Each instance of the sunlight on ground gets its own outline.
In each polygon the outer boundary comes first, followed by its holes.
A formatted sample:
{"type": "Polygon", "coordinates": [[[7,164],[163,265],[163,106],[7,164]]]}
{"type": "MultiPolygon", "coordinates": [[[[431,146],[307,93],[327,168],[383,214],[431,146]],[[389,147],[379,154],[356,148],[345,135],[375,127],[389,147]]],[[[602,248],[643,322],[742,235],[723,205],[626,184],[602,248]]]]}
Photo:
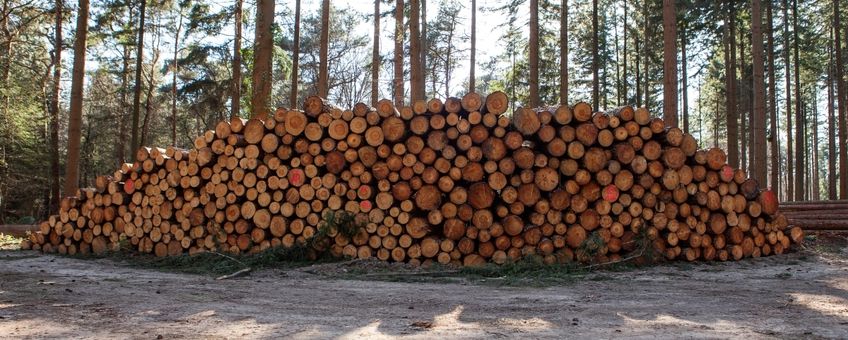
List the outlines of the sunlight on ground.
{"type": "Polygon", "coordinates": [[[802,293],[791,293],[789,294],[793,299],[793,303],[816,311],[826,315],[848,319],[848,300],[843,298],[831,295],[812,294],[802,293]]]}
{"type": "Polygon", "coordinates": [[[648,329],[657,328],[663,326],[668,326],[679,327],[685,330],[702,330],[716,332],[726,332],[735,333],[740,331],[740,326],[736,323],[725,320],[717,320],[713,322],[707,322],[701,323],[683,319],[675,316],[663,314],[658,315],[652,319],[639,319],[630,317],[622,313],[617,313],[623,320],[626,326],[636,329],[648,329]]]}
{"type": "Polygon", "coordinates": [[[478,322],[464,322],[459,319],[466,308],[460,304],[449,312],[434,316],[432,323],[428,320],[411,320],[407,330],[410,334],[404,335],[407,331],[402,331],[400,335],[388,334],[380,330],[382,320],[376,320],[364,326],[352,330],[340,336],[341,339],[354,339],[367,338],[371,339],[404,338],[422,338],[431,339],[440,335],[449,335],[453,337],[483,337],[497,334],[490,332],[501,328],[533,334],[547,331],[552,329],[552,323],[538,318],[523,319],[501,318],[497,320],[496,325],[490,326],[482,325],[478,322]]]}

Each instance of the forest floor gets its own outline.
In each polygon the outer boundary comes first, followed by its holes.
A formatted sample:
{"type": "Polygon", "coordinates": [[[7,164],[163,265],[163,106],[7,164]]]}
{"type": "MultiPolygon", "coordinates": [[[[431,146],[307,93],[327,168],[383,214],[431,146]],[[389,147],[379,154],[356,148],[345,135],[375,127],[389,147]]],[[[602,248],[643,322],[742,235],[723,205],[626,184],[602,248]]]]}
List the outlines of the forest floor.
{"type": "Polygon", "coordinates": [[[848,338],[848,234],[821,234],[809,237],[803,249],[789,254],[729,263],[677,263],[638,268],[559,272],[469,272],[410,268],[356,261],[291,266],[258,270],[241,277],[217,281],[214,275],[154,268],[114,257],[86,259],[40,254],[32,251],[0,250],[0,337],[23,338],[318,338],[517,338],[599,338],[622,337],[652,338],[848,338]]]}

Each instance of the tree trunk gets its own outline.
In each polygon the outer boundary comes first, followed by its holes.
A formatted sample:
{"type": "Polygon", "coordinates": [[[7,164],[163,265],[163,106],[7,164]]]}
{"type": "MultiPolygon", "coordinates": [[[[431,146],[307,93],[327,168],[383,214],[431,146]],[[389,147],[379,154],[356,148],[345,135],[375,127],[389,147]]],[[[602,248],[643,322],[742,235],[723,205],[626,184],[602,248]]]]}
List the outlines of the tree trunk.
{"type": "Polygon", "coordinates": [[[146,12],[146,4],[147,0],[140,0],[141,3],[139,13],[138,38],[137,42],[134,96],[132,116],[131,136],[130,153],[140,147],[139,132],[140,107],[142,87],[143,49],[144,51],[144,32],[146,12]]]}
{"type": "Polygon", "coordinates": [[[845,123],[848,118],[848,110],[846,110],[847,101],[844,74],[844,65],[840,35],[841,31],[840,10],[839,5],[841,1],[837,0],[834,3],[834,25],[835,35],[834,39],[835,59],[835,72],[837,92],[836,96],[838,109],[837,116],[837,120],[839,123],[839,134],[838,138],[839,142],[839,195],[840,199],[844,199],[848,198],[848,146],[848,124],[845,123]]]}
{"type": "Polygon", "coordinates": [[[744,171],[748,172],[748,146],[749,138],[747,125],[750,120],[749,111],[750,108],[749,103],[748,88],[749,90],[748,75],[746,65],[746,60],[745,48],[747,45],[745,40],[744,27],[738,30],[739,35],[737,42],[737,46],[739,49],[738,65],[737,65],[739,76],[737,83],[737,116],[739,119],[739,145],[740,151],[739,155],[740,161],[739,160],[740,168],[744,171]]]}
{"type": "Polygon", "coordinates": [[[651,51],[650,41],[651,33],[649,22],[649,1],[645,0],[643,7],[644,30],[643,33],[643,48],[642,55],[644,64],[642,69],[643,79],[643,85],[644,105],[646,108],[650,108],[650,81],[649,58],[651,51]]]}
{"type": "Polygon", "coordinates": [[[767,183],[766,140],[766,120],[765,107],[766,103],[765,92],[763,46],[762,23],[762,13],[760,0],[752,0],[752,40],[753,84],[753,109],[751,122],[751,131],[753,136],[751,153],[752,161],[751,174],[754,179],[763,184],[767,183]]]}
{"type": "Polygon", "coordinates": [[[379,99],[379,80],[380,58],[380,46],[379,42],[380,38],[380,4],[381,0],[374,0],[374,28],[372,49],[371,82],[371,105],[376,107],[379,99]]]}
{"type": "Polygon", "coordinates": [[[89,0],[79,0],[79,6],[76,27],[76,35],[74,45],[74,59],[72,75],[72,82],[70,106],[68,132],[68,146],[66,166],[67,166],[64,192],[65,196],[75,195],[79,187],[79,170],[81,135],[81,121],[84,90],[86,44],[88,26],[89,4],[89,0]]]}
{"type": "Polygon", "coordinates": [[[233,50],[232,69],[233,79],[231,85],[231,117],[240,117],[240,93],[242,81],[241,72],[241,50],[242,28],[242,15],[243,11],[242,6],[242,0],[235,0],[234,27],[235,33],[233,50]]]}
{"type": "Polygon", "coordinates": [[[628,94],[628,83],[629,83],[627,75],[628,73],[627,63],[628,55],[628,48],[627,50],[628,43],[627,34],[629,22],[628,21],[628,8],[629,6],[627,1],[623,1],[623,12],[624,17],[623,24],[623,72],[622,76],[623,80],[622,85],[623,89],[624,101],[622,104],[625,105],[630,102],[628,94]]]}
{"type": "MultiPolygon", "coordinates": [[[[638,54],[635,58],[634,62],[636,77],[636,86],[635,91],[636,103],[637,107],[642,107],[642,97],[641,93],[642,87],[641,88],[642,78],[642,73],[640,67],[641,63],[639,63],[638,54]]],[[[638,51],[640,47],[640,40],[638,34],[635,38],[635,49],[638,51]]],[[[641,42],[644,43],[644,41],[641,42]]]]}
{"type": "Polygon", "coordinates": [[[785,174],[786,180],[786,195],[785,200],[790,201],[794,200],[794,181],[793,148],[792,121],[792,107],[791,84],[791,74],[790,69],[791,65],[790,52],[790,48],[788,4],[788,0],[783,0],[783,8],[784,30],[783,34],[784,42],[785,79],[786,107],[786,123],[787,145],[787,159],[786,157],[787,170],[785,174]]]}
{"type": "Polygon", "coordinates": [[[688,111],[689,108],[688,103],[688,80],[687,57],[687,44],[685,26],[683,26],[681,34],[681,60],[682,64],[681,67],[682,75],[681,79],[682,83],[681,85],[682,93],[682,108],[681,115],[683,118],[683,131],[686,133],[690,133],[690,129],[688,111]]]}
{"type": "Polygon", "coordinates": [[[172,73],[171,100],[171,131],[172,147],[177,145],[176,127],[177,117],[177,75],[179,71],[179,41],[183,20],[182,7],[179,8],[179,17],[178,26],[175,35],[172,73]]]}
{"type": "Polygon", "coordinates": [[[529,91],[528,106],[534,108],[540,106],[539,99],[539,30],[538,7],[538,0],[530,0],[529,45],[529,91]]]}
{"type": "MultiPolygon", "coordinates": [[[[568,105],[569,97],[568,93],[569,89],[568,58],[569,51],[568,44],[568,0],[561,0],[560,33],[560,42],[559,42],[561,51],[560,56],[560,104],[564,105],[568,105]]],[[[626,54],[626,46],[625,48],[625,56],[626,54]]]]}
{"type": "Polygon", "coordinates": [[[730,0],[730,7],[728,15],[726,36],[728,49],[726,50],[726,89],[727,143],[727,151],[728,164],[735,168],[739,167],[738,121],[736,100],[737,96],[736,83],[736,57],[735,34],[735,12],[733,2],[730,0]]]}
{"type": "Polygon", "coordinates": [[[64,6],[62,0],[55,0],[55,27],[53,61],[54,65],[50,105],[50,159],[51,163],[50,176],[50,190],[49,213],[52,214],[58,213],[59,201],[61,199],[60,186],[59,140],[59,119],[62,63],[61,58],[63,46],[63,36],[62,29],[63,17],[62,17],[64,6]]]}
{"type": "Polygon", "coordinates": [[[329,90],[328,59],[329,32],[330,30],[330,4],[329,0],[323,0],[322,5],[320,48],[319,80],[318,81],[318,95],[322,98],[327,98],[329,90]]]}
{"type": "Polygon", "coordinates": [[[796,150],[795,159],[795,167],[797,172],[795,176],[795,194],[792,200],[805,200],[805,186],[805,152],[804,130],[803,132],[804,122],[804,115],[801,111],[802,107],[800,83],[800,62],[799,54],[798,19],[797,0],[793,0],[792,17],[793,15],[793,38],[794,42],[793,46],[794,56],[795,108],[795,126],[797,127],[795,133],[796,150]]]}
{"type": "MultiPolygon", "coordinates": [[[[476,92],[476,78],[475,74],[476,64],[476,15],[477,9],[476,4],[476,0],[471,0],[471,32],[470,37],[471,43],[469,69],[470,67],[469,84],[469,92],[476,92]]],[[[423,2],[426,3],[426,0],[423,2]]]]}
{"type": "Polygon", "coordinates": [[[836,133],[836,120],[834,102],[834,54],[834,33],[835,29],[832,26],[830,34],[828,54],[828,68],[826,81],[827,93],[828,129],[828,200],[837,200],[837,162],[836,133]]]}
{"type": "MultiPolygon", "coordinates": [[[[808,125],[812,133],[810,146],[812,153],[811,165],[809,166],[810,176],[810,194],[808,198],[815,201],[820,200],[820,188],[819,165],[818,129],[818,110],[817,105],[811,105],[812,119],[808,125]]],[[[818,98],[816,89],[814,86],[811,91],[813,91],[812,98],[818,98]]]]}
{"type": "Polygon", "coordinates": [[[427,0],[421,2],[421,17],[420,15],[421,27],[420,35],[421,37],[420,50],[421,77],[420,84],[424,98],[426,98],[426,77],[428,68],[427,59],[428,44],[427,29],[427,12],[426,8],[427,0]]]}
{"type": "Polygon", "coordinates": [[[300,37],[301,0],[296,0],[295,5],[294,32],[294,36],[292,58],[291,87],[290,99],[289,102],[290,108],[298,108],[299,72],[300,37]]]}
{"type": "Polygon", "coordinates": [[[411,97],[410,98],[410,104],[416,101],[425,99],[423,83],[423,68],[421,64],[421,39],[419,18],[420,14],[420,0],[410,0],[410,14],[409,19],[410,39],[410,69],[411,73],[410,88],[411,97]]]}
{"type": "Polygon", "coordinates": [[[779,170],[780,166],[779,159],[779,143],[777,123],[776,82],[776,72],[774,59],[775,50],[773,30],[773,15],[772,11],[773,7],[772,1],[766,1],[767,8],[768,52],[767,58],[768,60],[769,88],[768,92],[769,106],[769,121],[770,159],[770,176],[769,187],[775,192],[779,193],[779,170]]]}
{"type": "MultiPolygon", "coordinates": [[[[155,120],[156,111],[153,106],[154,91],[157,87],[155,76],[156,69],[155,65],[157,64],[160,53],[159,46],[157,45],[154,50],[153,58],[151,61],[151,66],[147,78],[147,85],[145,97],[145,117],[144,117],[141,130],[140,145],[146,145],[150,143],[149,137],[150,125],[151,119],[155,120]]],[[[158,41],[158,31],[156,37],[153,41],[158,41]]]]}
{"type": "Polygon", "coordinates": [[[404,105],[404,97],[403,62],[404,62],[403,57],[404,53],[403,49],[404,33],[405,35],[403,22],[404,16],[404,0],[396,0],[395,15],[395,28],[394,51],[394,79],[393,83],[394,91],[394,100],[396,108],[404,105]]]}
{"type": "MultiPolygon", "coordinates": [[[[117,122],[119,132],[116,136],[115,146],[115,154],[116,166],[119,166],[125,162],[127,131],[126,116],[130,106],[127,100],[129,81],[130,66],[129,66],[131,55],[130,46],[126,45],[123,45],[122,58],[121,80],[120,97],[121,109],[119,110],[117,122]]],[[[129,13],[133,13],[130,9],[129,13]]]]}
{"type": "Polygon", "coordinates": [[[252,74],[253,94],[251,99],[252,113],[252,117],[260,117],[266,114],[268,109],[272,78],[272,60],[273,44],[272,29],[274,18],[275,1],[271,0],[258,0],[256,10],[256,19],[254,55],[254,66],[252,74]]]}
{"type": "MultiPolygon", "coordinates": [[[[614,54],[616,59],[615,68],[615,76],[616,102],[616,106],[621,106],[623,102],[622,95],[622,89],[621,68],[620,66],[621,54],[618,31],[618,27],[616,24],[614,27],[614,42],[615,52],[614,54]]],[[[615,14],[613,14],[614,20],[617,19],[615,14]]]]}
{"type": "Polygon", "coordinates": [[[677,69],[677,16],[675,5],[675,0],[663,0],[663,33],[664,37],[663,60],[664,71],[663,92],[663,118],[667,126],[678,127],[678,122],[677,109],[678,101],[677,84],[678,86],[677,69]]]}
{"type": "Polygon", "coordinates": [[[598,75],[600,63],[598,50],[599,46],[598,17],[598,0],[592,0],[592,67],[592,103],[594,111],[599,111],[599,75],[598,75]]]}

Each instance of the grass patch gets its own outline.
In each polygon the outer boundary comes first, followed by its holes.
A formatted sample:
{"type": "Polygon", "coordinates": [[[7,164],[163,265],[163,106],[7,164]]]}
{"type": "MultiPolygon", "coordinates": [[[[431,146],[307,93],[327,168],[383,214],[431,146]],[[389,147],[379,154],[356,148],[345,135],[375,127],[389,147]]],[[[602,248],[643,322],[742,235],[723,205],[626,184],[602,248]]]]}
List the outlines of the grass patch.
{"type": "Polygon", "coordinates": [[[194,255],[188,255],[157,257],[152,255],[126,251],[111,252],[100,256],[86,255],[75,255],[71,257],[86,258],[102,258],[109,259],[128,266],[170,272],[217,276],[229,274],[248,268],[255,270],[274,268],[293,268],[337,260],[329,257],[322,257],[316,260],[308,260],[306,250],[298,246],[290,248],[275,247],[256,254],[230,255],[214,252],[206,252],[194,255]]]}
{"type": "Polygon", "coordinates": [[[614,276],[606,274],[618,271],[626,271],[636,269],[636,265],[625,263],[610,264],[604,267],[590,267],[574,262],[566,264],[544,264],[539,257],[530,257],[518,261],[499,265],[490,263],[477,267],[458,267],[435,264],[427,268],[410,268],[394,265],[360,268],[353,268],[343,273],[329,275],[329,277],[358,280],[371,280],[391,282],[426,283],[465,283],[485,285],[513,287],[542,287],[569,284],[584,280],[597,281],[604,281],[615,280],[614,276]]]}

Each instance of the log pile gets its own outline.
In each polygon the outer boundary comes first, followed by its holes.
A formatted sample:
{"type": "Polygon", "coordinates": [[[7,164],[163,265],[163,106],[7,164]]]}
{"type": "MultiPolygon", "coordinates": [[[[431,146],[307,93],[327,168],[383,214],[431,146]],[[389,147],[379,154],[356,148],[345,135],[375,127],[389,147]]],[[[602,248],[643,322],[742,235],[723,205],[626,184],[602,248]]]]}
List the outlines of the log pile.
{"type": "Polygon", "coordinates": [[[478,94],[416,102],[410,107],[395,107],[390,100],[381,100],[375,108],[361,103],[347,111],[314,96],[305,101],[303,110],[280,108],[271,116],[223,121],[196,139],[192,150],[149,148],[138,149],[135,162],[125,164],[111,175],[98,177],[94,186],[62,201],[60,214],[47,219],[23,246],[47,252],[100,253],[127,244],[141,252],[164,256],[207,251],[254,253],[273,247],[303,245],[321,231],[330,239],[319,245],[334,255],[423,264],[433,263],[475,265],[490,262],[501,264],[531,255],[541,256],[547,264],[574,261],[603,263],[649,252],[671,259],[721,261],[783,253],[803,235],[778,212],[778,198],[740,170],[729,167],[722,149],[699,150],[696,139],[652,116],[644,108],[621,107],[605,112],[592,112],[590,104],[519,109],[508,116],[509,100],[503,92],[495,92],[484,98],[478,94]],[[354,214],[362,226],[351,238],[335,230],[322,230],[324,215],[338,210],[354,214]]]}
{"type": "Polygon", "coordinates": [[[799,226],[806,230],[848,230],[848,200],[833,200],[831,201],[814,201],[784,202],[780,204],[780,210],[784,213],[791,224],[799,226]]]}

